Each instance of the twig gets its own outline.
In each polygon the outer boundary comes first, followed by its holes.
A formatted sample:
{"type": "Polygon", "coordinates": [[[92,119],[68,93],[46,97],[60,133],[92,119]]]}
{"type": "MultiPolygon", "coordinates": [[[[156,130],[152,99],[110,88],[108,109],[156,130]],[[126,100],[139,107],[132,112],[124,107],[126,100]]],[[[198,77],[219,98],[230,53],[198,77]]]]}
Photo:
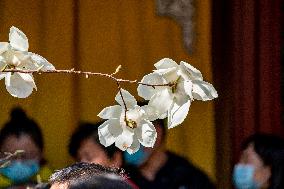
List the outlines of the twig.
{"type": "Polygon", "coordinates": [[[41,70],[27,70],[9,69],[5,69],[0,72],[10,72],[17,73],[15,72],[22,73],[36,73],[40,74],[45,73],[54,73],[63,74],[61,73],[68,74],[75,74],[93,76],[100,76],[109,78],[117,82],[122,83],[120,82],[134,83],[141,84],[142,85],[154,87],[159,86],[170,86],[174,85],[172,83],[162,84],[149,84],[141,82],[139,82],[136,80],[129,80],[113,77],[114,73],[112,74],[101,73],[97,72],[81,71],[77,71],[73,69],[69,70],[49,70],[45,71],[41,70]]]}

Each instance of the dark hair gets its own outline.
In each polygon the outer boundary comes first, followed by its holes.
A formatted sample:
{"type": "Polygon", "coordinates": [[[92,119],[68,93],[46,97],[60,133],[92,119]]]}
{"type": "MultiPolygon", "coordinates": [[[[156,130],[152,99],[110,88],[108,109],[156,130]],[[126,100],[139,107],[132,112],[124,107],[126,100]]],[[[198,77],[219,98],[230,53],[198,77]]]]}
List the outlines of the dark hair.
{"type": "Polygon", "coordinates": [[[260,157],[263,160],[264,164],[270,166],[271,168],[270,186],[269,189],[283,189],[284,187],[284,139],[273,135],[267,134],[255,134],[246,139],[243,144],[242,148],[243,150],[247,148],[250,144],[253,144],[254,150],[260,157]]]}
{"type": "Polygon", "coordinates": [[[116,151],[117,152],[121,152],[113,145],[112,145],[108,147],[104,147],[104,146],[100,144],[98,133],[98,127],[104,122],[98,122],[94,124],[92,123],[83,123],[79,124],[78,128],[75,130],[71,137],[70,142],[68,146],[68,150],[70,155],[75,158],[76,158],[77,154],[82,142],[86,139],[90,138],[93,139],[94,143],[98,144],[101,148],[103,150],[104,150],[109,158],[112,158],[116,151]]]}
{"type": "Polygon", "coordinates": [[[123,180],[119,177],[115,175],[109,174],[111,175],[96,175],[84,180],[81,180],[73,184],[69,185],[69,189],[132,189],[132,188],[127,182],[123,180]]]}
{"type": "MultiPolygon", "coordinates": [[[[58,171],[51,175],[50,180],[51,185],[56,184],[67,184],[69,189],[89,188],[101,186],[101,188],[115,188],[116,184],[124,185],[127,186],[129,185],[124,181],[126,178],[122,170],[118,168],[106,167],[98,164],[79,162],[81,163],[76,163],[68,167],[62,169],[58,171]],[[106,182],[111,182],[107,185],[110,187],[105,187],[106,182]],[[110,179],[114,177],[116,179],[110,179]]],[[[127,188],[131,188],[130,186],[127,188]]]]}
{"type": "Polygon", "coordinates": [[[27,116],[23,109],[22,109],[18,107],[12,109],[10,117],[10,120],[6,123],[4,125],[0,132],[0,149],[8,136],[14,135],[17,137],[19,137],[24,134],[30,136],[34,143],[40,150],[41,151],[43,151],[44,144],[43,139],[42,133],[37,123],[33,120],[28,117],[27,116]]]}

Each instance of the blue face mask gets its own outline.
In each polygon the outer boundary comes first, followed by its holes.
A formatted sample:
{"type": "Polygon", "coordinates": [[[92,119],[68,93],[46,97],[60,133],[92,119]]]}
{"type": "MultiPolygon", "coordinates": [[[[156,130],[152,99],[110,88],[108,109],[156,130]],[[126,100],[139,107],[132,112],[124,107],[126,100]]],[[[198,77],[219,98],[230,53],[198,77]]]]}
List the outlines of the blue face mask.
{"type": "Polygon", "coordinates": [[[258,189],[260,188],[260,184],[255,181],[254,180],[254,174],[255,170],[254,166],[250,165],[240,164],[236,164],[233,171],[233,180],[234,184],[237,189],[258,189]]]}
{"type": "Polygon", "coordinates": [[[9,165],[5,167],[0,169],[0,171],[3,175],[7,177],[14,183],[22,183],[26,182],[40,170],[39,165],[37,161],[31,160],[22,160],[24,161],[14,160],[16,161],[12,161],[9,165]]]}
{"type": "Polygon", "coordinates": [[[130,164],[138,167],[139,166],[146,162],[150,154],[149,152],[145,151],[146,150],[142,147],[140,147],[140,149],[136,152],[134,154],[130,154],[126,152],[122,153],[124,154],[124,159],[127,164],[130,164]]]}

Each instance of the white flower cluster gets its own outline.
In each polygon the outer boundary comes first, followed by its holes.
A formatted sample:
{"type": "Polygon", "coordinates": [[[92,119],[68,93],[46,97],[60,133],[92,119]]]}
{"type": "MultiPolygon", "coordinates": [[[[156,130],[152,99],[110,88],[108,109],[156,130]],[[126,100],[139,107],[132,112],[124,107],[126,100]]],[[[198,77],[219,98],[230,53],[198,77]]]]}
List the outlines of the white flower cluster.
{"type": "MultiPolygon", "coordinates": [[[[172,128],[182,123],[187,116],[191,103],[194,99],[205,101],[214,99],[219,95],[211,84],[204,81],[201,72],[186,62],[181,61],[179,65],[174,61],[168,58],[164,58],[155,64],[156,70],[149,74],[144,76],[137,89],[139,96],[150,102],[142,107],[137,105],[136,99],[126,90],[119,88],[119,92],[114,99],[120,104],[104,108],[98,115],[101,118],[107,120],[98,128],[100,143],[107,147],[114,143],[118,148],[131,154],[139,150],[140,144],[146,147],[153,147],[157,138],[157,134],[154,126],[151,121],[168,118],[168,128],[172,128]]],[[[28,97],[36,86],[33,78],[32,73],[37,71],[46,72],[51,70],[58,71],[44,58],[39,55],[29,52],[28,51],[29,44],[26,35],[16,27],[10,27],[9,42],[0,42],[0,79],[5,78],[5,83],[7,91],[14,97],[23,98],[28,97]]],[[[72,70],[64,73],[71,73],[75,71],[72,70]]],[[[114,78],[111,74],[107,76],[114,78]]],[[[76,73],[84,73],[80,71],[76,73]]]]}
{"type": "Polygon", "coordinates": [[[107,107],[100,112],[98,116],[108,120],[99,127],[99,135],[100,141],[104,146],[108,146],[114,143],[121,150],[127,150],[128,153],[134,153],[139,150],[140,143],[146,147],[153,147],[157,136],[156,130],[151,122],[157,119],[161,119],[168,118],[168,128],[172,128],[182,123],[187,116],[191,103],[194,99],[206,101],[218,97],[217,92],[211,84],[204,81],[201,72],[189,64],[182,61],[179,66],[175,61],[168,58],[164,58],[155,64],[156,70],[149,74],[144,76],[138,87],[138,95],[149,101],[148,105],[139,107],[135,99],[128,91],[124,90],[121,91],[124,101],[120,98],[120,91],[115,98],[119,105],[107,107]]]}
{"type": "Polygon", "coordinates": [[[10,29],[9,38],[10,43],[6,42],[0,42],[0,80],[5,78],[5,83],[7,91],[13,96],[20,98],[25,98],[29,96],[32,92],[33,88],[37,89],[35,84],[34,79],[31,73],[24,73],[19,71],[39,70],[55,70],[54,66],[51,64],[44,58],[39,55],[33,53],[28,51],[29,46],[27,37],[23,32],[16,27],[12,26],[10,29]],[[7,69],[11,69],[20,70],[17,72],[3,72],[7,69]]]}

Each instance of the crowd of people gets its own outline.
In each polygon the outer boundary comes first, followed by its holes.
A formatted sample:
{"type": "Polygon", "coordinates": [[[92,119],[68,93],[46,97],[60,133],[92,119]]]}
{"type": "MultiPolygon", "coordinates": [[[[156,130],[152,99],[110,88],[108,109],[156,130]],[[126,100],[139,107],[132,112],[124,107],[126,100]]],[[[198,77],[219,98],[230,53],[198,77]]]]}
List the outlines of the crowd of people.
{"type": "MultiPolygon", "coordinates": [[[[20,189],[24,188],[47,189],[129,189],[152,189],[156,188],[171,189],[215,189],[214,184],[204,172],[199,169],[186,159],[167,150],[165,145],[167,136],[164,120],[157,120],[153,121],[157,134],[156,142],[153,148],[140,147],[139,151],[131,155],[126,152],[121,151],[113,145],[109,147],[105,147],[99,143],[98,127],[102,123],[81,123],[74,132],[71,137],[68,147],[69,154],[73,157],[76,163],[59,170],[55,171],[49,168],[47,162],[43,156],[44,143],[42,133],[40,127],[33,119],[29,118],[23,110],[19,108],[14,108],[11,113],[10,120],[0,129],[0,150],[1,154],[0,181],[0,188],[20,189]]],[[[234,167],[232,174],[232,182],[236,189],[284,189],[284,139],[279,137],[267,134],[255,134],[248,138],[242,145],[242,155],[239,161],[234,167]]]]}

